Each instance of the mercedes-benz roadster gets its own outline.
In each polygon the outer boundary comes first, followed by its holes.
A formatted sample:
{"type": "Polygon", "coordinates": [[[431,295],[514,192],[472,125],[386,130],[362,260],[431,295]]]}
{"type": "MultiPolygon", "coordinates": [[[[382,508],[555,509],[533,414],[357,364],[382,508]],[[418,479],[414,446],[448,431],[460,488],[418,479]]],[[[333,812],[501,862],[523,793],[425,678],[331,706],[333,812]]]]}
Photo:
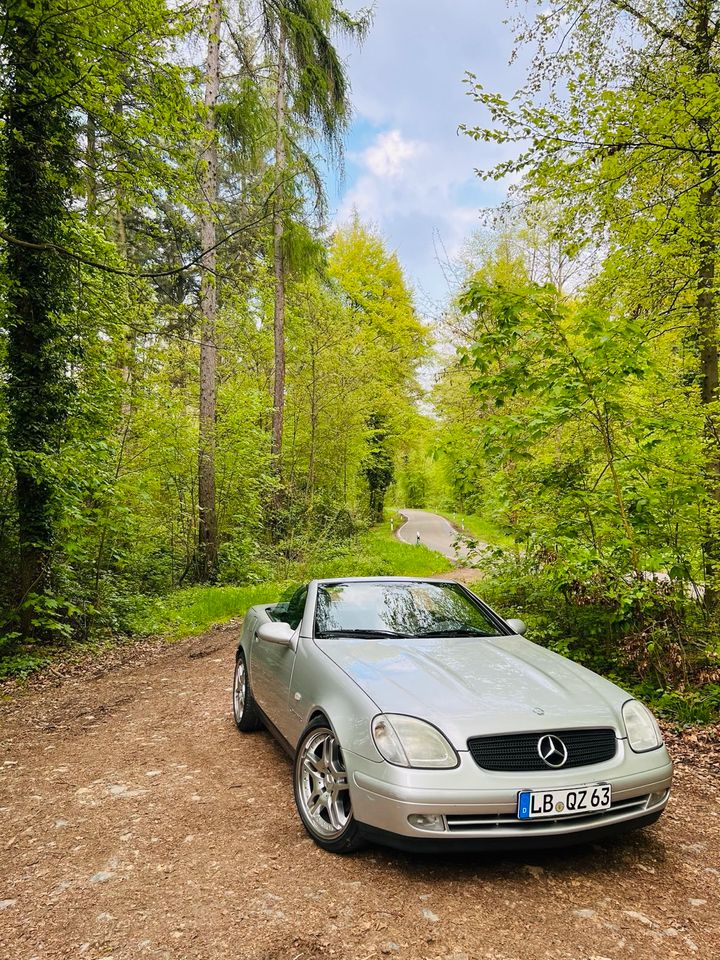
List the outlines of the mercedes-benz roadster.
{"type": "Polygon", "coordinates": [[[673,769],[656,720],[646,707],[613,684],[583,667],[522,637],[526,626],[519,620],[504,620],[463,585],[436,579],[369,578],[312,581],[285,602],[251,607],[246,616],[236,659],[233,690],[234,721],[242,732],[266,726],[294,756],[294,791],[298,812],[311,838],[326,850],[345,854],[369,839],[404,849],[476,849],[541,846],[585,842],[654,823],[667,805],[673,769]]]}

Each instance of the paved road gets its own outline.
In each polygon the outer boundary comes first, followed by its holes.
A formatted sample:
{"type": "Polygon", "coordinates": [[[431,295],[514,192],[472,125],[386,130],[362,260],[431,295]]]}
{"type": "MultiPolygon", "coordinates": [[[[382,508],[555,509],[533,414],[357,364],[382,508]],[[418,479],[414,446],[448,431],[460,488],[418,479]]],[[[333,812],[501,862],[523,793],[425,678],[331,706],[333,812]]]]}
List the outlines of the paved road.
{"type": "Polygon", "coordinates": [[[159,644],[144,655],[142,644],[118,650],[58,683],[51,675],[15,700],[0,700],[0,810],[0,959],[7,960],[273,960],[712,960],[720,942],[720,834],[717,823],[720,782],[701,754],[679,764],[671,807],[658,825],[625,840],[565,850],[528,854],[418,857],[373,847],[348,858],[323,853],[307,838],[294,809],[290,762],[266,733],[240,735],[230,716],[231,679],[238,623],[171,646],[159,644]]]}
{"type": "Polygon", "coordinates": [[[428,511],[411,509],[404,509],[399,512],[408,520],[398,531],[398,537],[406,543],[415,544],[419,533],[421,543],[431,549],[441,553],[452,560],[465,559],[469,551],[460,544],[456,546],[459,534],[444,517],[428,511]]]}

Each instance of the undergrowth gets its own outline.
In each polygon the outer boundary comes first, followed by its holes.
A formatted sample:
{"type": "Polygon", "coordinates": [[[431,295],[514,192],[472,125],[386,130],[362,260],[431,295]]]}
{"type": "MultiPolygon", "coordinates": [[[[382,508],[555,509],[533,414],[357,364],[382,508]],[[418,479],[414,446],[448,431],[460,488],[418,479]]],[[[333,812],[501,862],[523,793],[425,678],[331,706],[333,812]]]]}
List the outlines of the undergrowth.
{"type": "Polygon", "coordinates": [[[125,604],[122,629],[112,634],[97,635],[89,641],[31,646],[18,645],[15,636],[0,641],[0,678],[24,678],[58,659],[106,647],[108,643],[124,641],[133,636],[162,636],[171,641],[202,633],[213,625],[242,616],[249,607],[257,603],[276,601],[310,579],[352,576],[428,576],[452,569],[451,563],[441,555],[425,547],[405,544],[394,537],[387,525],[380,525],[346,540],[299,546],[296,558],[281,557],[258,562],[245,571],[246,582],[181,588],[164,595],[140,596],[125,604]]]}
{"type": "Polygon", "coordinates": [[[528,637],[608,678],[645,702],[661,717],[680,725],[720,721],[720,647],[716,624],[707,620],[701,605],[687,596],[681,585],[628,577],[608,568],[580,569],[557,561],[543,562],[528,554],[498,552],[484,565],[486,576],[482,583],[482,597],[505,617],[521,617],[528,625],[528,637]]]}

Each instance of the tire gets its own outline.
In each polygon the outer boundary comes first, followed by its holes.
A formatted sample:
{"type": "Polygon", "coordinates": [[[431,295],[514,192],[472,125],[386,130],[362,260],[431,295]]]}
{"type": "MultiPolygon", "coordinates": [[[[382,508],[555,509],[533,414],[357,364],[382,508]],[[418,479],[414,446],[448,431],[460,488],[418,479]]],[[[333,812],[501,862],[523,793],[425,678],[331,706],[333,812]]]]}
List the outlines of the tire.
{"type": "Polygon", "coordinates": [[[243,732],[252,732],[260,729],[263,725],[260,712],[252,694],[244,652],[240,649],[237,654],[233,682],[233,715],[237,728],[243,732]]]}
{"type": "Polygon", "coordinates": [[[294,763],[294,796],[299,815],[309,835],[318,846],[329,852],[347,855],[365,845],[359,828],[353,817],[347,775],[340,745],[333,730],[324,718],[318,718],[307,726],[299,740],[294,763]]]}

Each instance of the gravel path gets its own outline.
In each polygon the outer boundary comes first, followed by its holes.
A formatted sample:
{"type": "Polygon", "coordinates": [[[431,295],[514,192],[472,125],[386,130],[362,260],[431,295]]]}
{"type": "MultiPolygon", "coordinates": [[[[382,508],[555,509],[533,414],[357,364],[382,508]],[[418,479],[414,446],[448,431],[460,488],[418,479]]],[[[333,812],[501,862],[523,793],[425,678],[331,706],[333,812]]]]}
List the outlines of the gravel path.
{"type": "Polygon", "coordinates": [[[0,957],[10,960],[184,958],[251,960],[373,960],[379,958],[457,960],[547,958],[716,958],[720,941],[720,783],[717,747],[688,739],[680,743],[675,797],[660,824],[623,842],[527,856],[415,857],[375,848],[345,859],[323,853],[306,837],[293,809],[289,761],[266,733],[240,736],[230,718],[230,688],[237,624],[170,647],[150,644],[126,648],[62,678],[47,676],[0,705],[3,730],[0,793],[0,957]]]}

